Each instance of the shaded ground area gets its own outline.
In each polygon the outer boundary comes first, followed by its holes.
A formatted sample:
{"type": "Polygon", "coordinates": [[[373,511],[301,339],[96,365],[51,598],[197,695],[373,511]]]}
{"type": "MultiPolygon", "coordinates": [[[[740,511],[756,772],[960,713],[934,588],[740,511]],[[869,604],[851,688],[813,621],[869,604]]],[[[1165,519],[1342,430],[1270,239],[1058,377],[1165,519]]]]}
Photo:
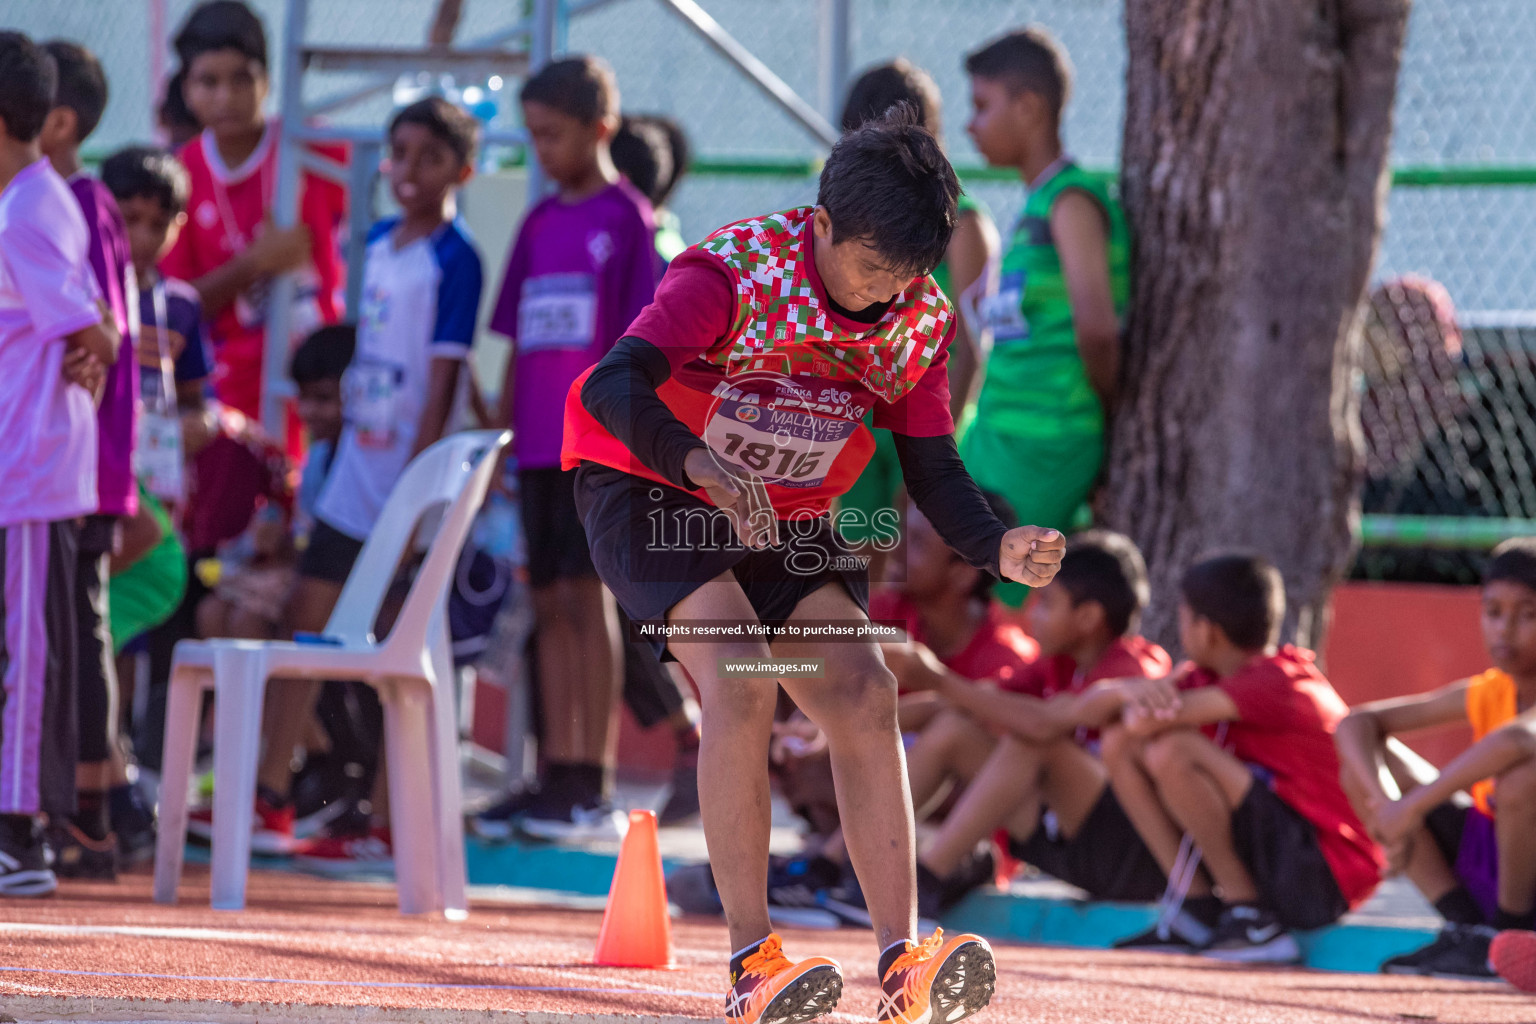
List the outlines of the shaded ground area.
{"type": "MultiPolygon", "coordinates": [[[[207,909],[207,871],[190,866],[179,907],[150,903],[148,876],[134,875],[117,884],[71,884],[51,900],[0,903],[0,1008],[21,1019],[256,1021],[290,1019],[459,1021],[497,1019],[483,1011],[511,1011],[506,1019],[548,1020],[551,1013],[591,1021],[620,1017],[717,1019],[722,1009],[726,936],[719,923],[684,919],[675,923],[677,971],[614,970],[587,965],[601,918],[595,911],[538,909],[495,900],[478,900],[465,923],[400,918],[390,887],[263,872],[253,874],[249,910],[234,914],[207,909]]],[[[1001,1022],[1165,1022],[1175,1024],[1425,1021],[1500,1024],[1536,1020],[1536,1001],[1502,986],[1300,971],[1254,970],[1183,958],[999,945],[999,995],[985,1019],[1001,1022]]],[[[873,942],[867,932],[784,932],[789,954],[826,953],[842,961],[849,982],[838,1020],[870,1019],[875,1003],[873,942]]]]}

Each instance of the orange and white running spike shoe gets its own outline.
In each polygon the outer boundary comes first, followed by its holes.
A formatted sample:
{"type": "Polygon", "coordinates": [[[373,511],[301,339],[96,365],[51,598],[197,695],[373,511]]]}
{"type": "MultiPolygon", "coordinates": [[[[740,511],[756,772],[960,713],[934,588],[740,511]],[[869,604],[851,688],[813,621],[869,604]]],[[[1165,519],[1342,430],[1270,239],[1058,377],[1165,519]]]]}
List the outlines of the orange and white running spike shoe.
{"type": "Polygon", "coordinates": [[[881,980],[882,994],[876,1020],[910,1024],[951,1024],[977,1013],[989,1004],[996,986],[996,966],[991,948],[985,940],[973,934],[963,934],[944,940],[942,929],[936,929],[932,936],[917,946],[908,943],[905,952],[896,959],[881,980]]]}
{"type": "Polygon", "coordinates": [[[801,1024],[833,1011],[841,995],[843,980],[839,964],[828,957],[812,957],[794,963],[784,956],[780,936],[771,933],[742,963],[740,969],[732,971],[731,986],[726,1003],[726,1020],[731,1024],[801,1024]]]}

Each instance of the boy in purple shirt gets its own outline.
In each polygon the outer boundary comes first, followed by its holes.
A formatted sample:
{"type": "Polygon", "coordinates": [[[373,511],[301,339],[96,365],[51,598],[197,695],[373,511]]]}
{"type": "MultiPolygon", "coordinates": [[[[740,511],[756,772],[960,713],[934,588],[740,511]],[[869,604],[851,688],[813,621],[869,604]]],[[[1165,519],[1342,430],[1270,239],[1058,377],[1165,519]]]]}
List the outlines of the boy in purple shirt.
{"type": "Polygon", "coordinates": [[[559,188],[529,211],[515,243],[490,327],[512,339],[513,351],[503,392],[503,416],[513,425],[538,640],[546,770],[541,791],[531,807],[520,807],[523,831],[544,839],[612,838],[622,833],[625,821],[607,802],[616,745],[616,706],[621,678],[616,609],[595,573],[574,499],[573,473],[560,470],[564,395],[573,380],[603,357],[652,298],[661,267],[653,247],[654,224],[650,205],[614,168],[608,145],[618,125],[619,94],[611,69],[597,57],[579,56],[552,62],[526,82],[520,94],[525,122],[540,166],[559,188]]]}
{"type": "Polygon", "coordinates": [[[137,362],[133,350],[130,310],[136,312],[137,292],[129,273],[131,258],[126,230],[115,200],[103,184],[83,171],[78,147],[98,124],[107,102],[107,83],[100,63],[92,52],[74,42],[55,40],[41,45],[57,65],[56,97],[38,139],[43,153],[67,182],[83,214],[90,236],[90,264],[123,344],[106,366],[106,382],[98,407],[98,507],[79,527],[76,589],[78,636],[79,766],[77,774],[79,812],[69,820],[52,822],[50,839],[57,855],[55,870],[60,876],[111,879],[116,876],[115,837],[110,835],[106,793],[113,784],[127,784],[126,764],[115,740],[117,683],[107,608],[108,561],[115,547],[121,520],[137,512],[137,491],[132,470],[136,403],[139,387],[137,362]]]}
{"type": "Polygon", "coordinates": [[[42,813],[61,819],[75,813],[76,729],[75,660],[75,520],[98,508],[96,430],[92,395],[103,385],[105,366],[116,358],[121,338],[103,306],[89,263],[90,232],[64,181],[42,156],[38,138],[53,103],[56,75],[54,60],[22,34],[0,31],[0,438],[0,560],[3,564],[4,633],[0,645],[4,698],[0,706],[0,896],[39,896],[53,892],[57,879],[47,864],[37,818],[42,813]]]}

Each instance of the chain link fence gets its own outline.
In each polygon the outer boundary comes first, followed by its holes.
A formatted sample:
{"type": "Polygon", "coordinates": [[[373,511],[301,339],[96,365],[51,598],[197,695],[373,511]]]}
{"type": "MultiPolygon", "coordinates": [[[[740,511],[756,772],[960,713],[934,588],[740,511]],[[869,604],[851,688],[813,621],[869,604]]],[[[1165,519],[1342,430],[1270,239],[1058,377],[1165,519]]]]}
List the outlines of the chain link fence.
{"type": "MultiPolygon", "coordinates": [[[[1479,518],[1484,528],[1369,518],[1359,575],[1454,581],[1475,578],[1477,555],[1432,549],[1436,545],[1481,546],[1519,526],[1490,522],[1536,518],[1536,394],[1530,353],[1536,345],[1536,244],[1536,107],[1524,100],[1536,92],[1536,4],[1526,0],[1416,0],[1398,95],[1392,162],[1396,174],[1376,277],[1382,283],[1409,275],[1438,282],[1459,326],[1457,349],[1426,361],[1428,338],[1382,341],[1394,321],[1392,302],[1377,307],[1378,336],[1361,371],[1367,438],[1394,437],[1389,447],[1374,451],[1365,511],[1375,516],[1479,518]],[[1414,368],[1430,376],[1410,382],[1414,368]]],[[[690,242],[729,220],[812,200],[822,145],[657,0],[615,0],[560,23],[557,50],[598,52],[616,69],[626,111],[670,114],[686,128],[699,160],[671,202],[690,242]]],[[[984,168],[965,134],[968,103],[963,54],[993,35],[1023,23],[1043,23],[1063,41],[1075,61],[1076,85],[1064,126],[1069,149],[1085,167],[1111,171],[1119,161],[1125,58],[1121,0],[852,0],[852,72],[900,55],[928,69],[943,92],[944,140],[967,185],[1005,230],[1023,203],[1019,183],[984,168]]],[[[103,56],[112,86],[111,104],[87,151],[96,155],[154,136],[154,111],[164,76],[175,68],[167,43],[194,0],[0,0],[0,23],[37,36],[78,38],[103,56]]],[[[818,52],[819,0],[701,0],[706,11],[830,120],[836,120],[818,52]]],[[[356,46],[420,46],[435,7],[433,0],[311,0],[309,41],[356,46]]],[[[466,0],[458,39],[477,39],[507,27],[530,6],[527,0],[466,0]]],[[[394,101],[387,88],[367,101],[334,112],[332,121],[351,126],[382,124],[394,101]]],[[[284,0],[249,0],[267,22],[276,82],[280,77],[284,0]]],[[[516,83],[476,83],[498,107],[492,125],[517,127],[516,83]]],[[[370,84],[365,75],[329,75],[310,86],[312,101],[370,84]]]]}

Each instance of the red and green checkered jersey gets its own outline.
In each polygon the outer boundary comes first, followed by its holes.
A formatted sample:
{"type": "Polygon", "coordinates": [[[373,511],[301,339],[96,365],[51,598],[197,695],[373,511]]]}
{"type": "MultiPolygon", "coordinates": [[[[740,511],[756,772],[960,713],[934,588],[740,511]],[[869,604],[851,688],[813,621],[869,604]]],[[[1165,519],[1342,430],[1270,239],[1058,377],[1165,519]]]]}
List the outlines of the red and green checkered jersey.
{"type": "MultiPolygon", "coordinates": [[[[814,209],[807,206],[729,225],[675,258],[651,304],[625,333],[652,343],[667,356],[673,373],[656,391],[672,413],[725,460],[762,478],[777,515],[820,514],[857,479],[875,447],[864,418],[872,409],[874,425],[917,437],[952,433],[945,363],[955,318],[949,302],[930,276],[914,279],[875,323],[860,323],[835,311],[814,266],[811,224],[814,209]]],[[[590,370],[575,381],[566,398],[562,466],[568,470],[590,460],[666,484],[588,413],[579,397],[590,370]]]]}

